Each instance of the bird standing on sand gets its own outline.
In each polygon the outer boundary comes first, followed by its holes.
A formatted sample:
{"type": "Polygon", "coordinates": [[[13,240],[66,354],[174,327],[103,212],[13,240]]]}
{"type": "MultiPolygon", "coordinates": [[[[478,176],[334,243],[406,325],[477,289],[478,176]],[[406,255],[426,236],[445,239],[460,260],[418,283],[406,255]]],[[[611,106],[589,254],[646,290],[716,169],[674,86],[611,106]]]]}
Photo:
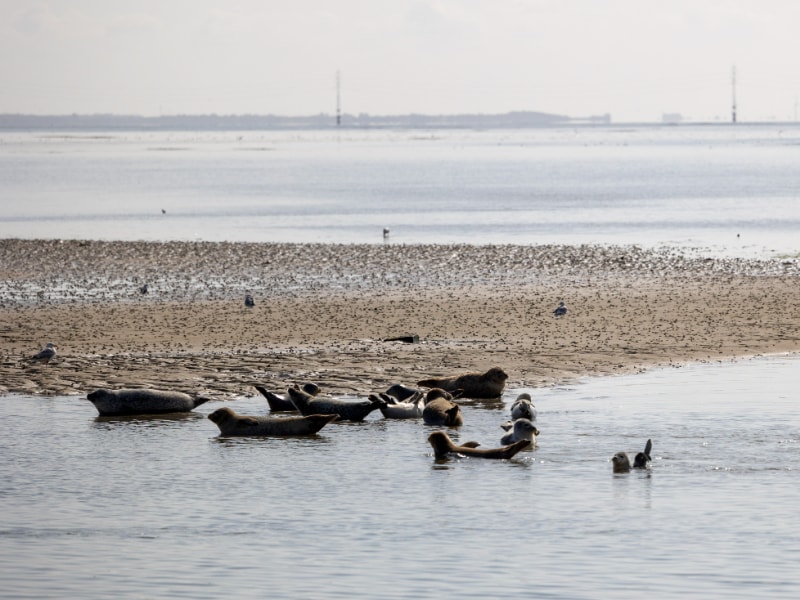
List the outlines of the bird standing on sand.
{"type": "Polygon", "coordinates": [[[255,305],[253,297],[249,294],[246,294],[245,299],[245,306],[250,307],[254,307],[255,305]]]}
{"type": "Polygon", "coordinates": [[[565,305],[564,301],[560,301],[558,306],[553,312],[554,316],[557,317],[563,316],[567,314],[567,309],[565,305]]]}
{"type": "Polygon", "coordinates": [[[33,362],[42,362],[46,364],[50,362],[57,354],[56,347],[54,343],[48,342],[45,347],[32,357],[33,362]]]}

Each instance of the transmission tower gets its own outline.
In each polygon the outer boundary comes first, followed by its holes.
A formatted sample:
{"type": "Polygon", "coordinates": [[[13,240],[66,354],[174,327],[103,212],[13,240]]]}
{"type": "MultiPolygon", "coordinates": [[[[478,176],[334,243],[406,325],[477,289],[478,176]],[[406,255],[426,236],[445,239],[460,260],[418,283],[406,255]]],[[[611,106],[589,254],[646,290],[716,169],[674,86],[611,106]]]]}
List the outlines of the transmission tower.
{"type": "Polygon", "coordinates": [[[337,128],[341,123],[341,111],[340,94],[341,80],[340,73],[337,69],[336,76],[336,122],[337,128]]]}

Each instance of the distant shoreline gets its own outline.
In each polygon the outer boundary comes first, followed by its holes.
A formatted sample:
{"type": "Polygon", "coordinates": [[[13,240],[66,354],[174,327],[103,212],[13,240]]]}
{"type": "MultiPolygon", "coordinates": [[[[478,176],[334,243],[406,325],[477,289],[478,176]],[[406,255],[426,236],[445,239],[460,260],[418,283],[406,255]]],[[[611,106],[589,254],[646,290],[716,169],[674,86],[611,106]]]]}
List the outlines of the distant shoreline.
{"type": "Polygon", "coordinates": [[[46,131],[51,130],[99,131],[108,130],[242,130],[275,130],[312,129],[316,130],[405,128],[410,129],[447,129],[478,128],[495,129],[548,127],[570,125],[596,125],[609,124],[611,120],[610,114],[578,118],[561,115],[530,111],[514,111],[500,114],[476,114],[430,115],[418,114],[396,115],[342,114],[338,126],[336,116],[324,113],[306,116],[256,115],[174,115],[152,116],[105,114],[40,115],[22,114],[0,114],[0,130],[46,131]]]}

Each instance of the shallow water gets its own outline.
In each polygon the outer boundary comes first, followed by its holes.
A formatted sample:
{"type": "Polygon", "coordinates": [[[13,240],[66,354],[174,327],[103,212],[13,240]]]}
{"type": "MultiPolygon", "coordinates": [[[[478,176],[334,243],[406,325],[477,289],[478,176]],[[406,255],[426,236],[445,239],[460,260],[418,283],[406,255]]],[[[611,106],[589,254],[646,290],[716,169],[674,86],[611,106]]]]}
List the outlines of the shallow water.
{"type": "Polygon", "coordinates": [[[0,237],[66,239],[364,243],[383,243],[383,227],[390,228],[390,243],[557,244],[630,244],[698,248],[709,253],[739,256],[795,255],[799,252],[797,194],[800,183],[800,127],[769,125],[661,127],[657,126],[471,131],[362,130],[283,132],[0,132],[0,237]]]}
{"type": "MultiPolygon", "coordinates": [[[[317,436],[289,439],[222,439],[206,416],[221,405],[212,402],[183,417],[100,419],[85,397],[1,397],[0,579],[4,598],[263,598],[403,598],[466,597],[621,598],[798,597],[800,425],[797,403],[800,357],[777,357],[732,363],[701,365],[591,380],[573,386],[531,390],[538,409],[539,447],[505,462],[467,458],[435,462],[425,438],[432,429],[417,421],[387,421],[375,412],[363,423],[328,424],[317,436]],[[610,457],[616,450],[641,450],[652,437],[654,462],[650,471],[612,475],[610,457]]],[[[461,441],[475,439],[487,446],[497,445],[510,402],[520,390],[508,390],[502,402],[465,405],[465,426],[450,432],[461,441]]],[[[230,403],[239,413],[266,414],[266,402],[258,395],[230,403]]]]}

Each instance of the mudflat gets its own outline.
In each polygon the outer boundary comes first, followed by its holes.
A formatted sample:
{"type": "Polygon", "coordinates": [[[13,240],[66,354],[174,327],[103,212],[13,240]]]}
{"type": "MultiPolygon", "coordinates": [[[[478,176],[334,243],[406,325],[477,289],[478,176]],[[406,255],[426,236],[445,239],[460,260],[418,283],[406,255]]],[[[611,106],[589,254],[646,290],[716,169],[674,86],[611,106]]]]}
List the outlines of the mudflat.
{"type": "Polygon", "coordinates": [[[51,395],[84,394],[96,388],[148,387],[229,397],[256,394],[255,384],[280,391],[295,383],[314,381],[326,392],[365,395],[398,383],[412,385],[420,379],[502,367],[508,374],[507,388],[546,386],[587,376],[628,373],[660,366],[800,351],[800,260],[796,257],[762,260],[704,258],[673,249],[594,246],[260,244],[199,242],[116,242],[0,239],[0,392],[51,395]],[[27,360],[48,342],[56,343],[58,356],[46,365],[27,360]],[[569,312],[556,318],[553,311],[562,299],[569,312]],[[393,339],[408,336],[417,336],[415,344],[393,339]],[[245,307],[245,294],[252,295],[255,306],[245,307]]]}

